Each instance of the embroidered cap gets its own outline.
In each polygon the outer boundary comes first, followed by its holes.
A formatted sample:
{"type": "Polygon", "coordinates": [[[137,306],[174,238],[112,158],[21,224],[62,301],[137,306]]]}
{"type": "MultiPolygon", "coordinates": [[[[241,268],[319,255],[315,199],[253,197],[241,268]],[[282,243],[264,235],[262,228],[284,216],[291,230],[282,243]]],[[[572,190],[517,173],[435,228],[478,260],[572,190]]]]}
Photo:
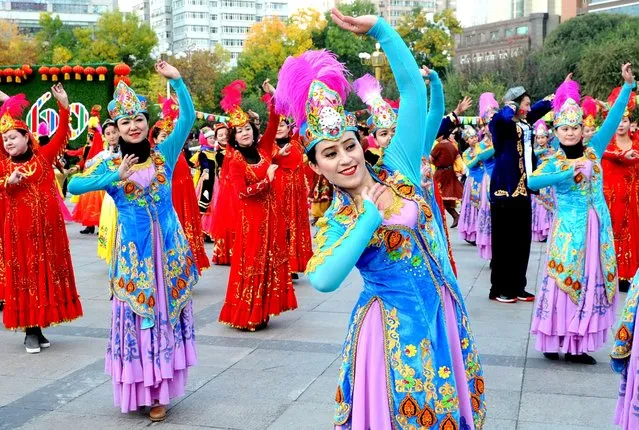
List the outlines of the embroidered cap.
{"type": "Polygon", "coordinates": [[[468,125],[466,126],[465,126],[461,133],[464,140],[467,140],[478,135],[476,131],[472,126],[468,125]]]}
{"type": "Polygon", "coordinates": [[[511,102],[524,95],[527,94],[526,89],[522,86],[516,86],[518,87],[513,87],[507,90],[506,94],[504,95],[503,100],[505,102],[511,102]]]}
{"type": "Polygon", "coordinates": [[[574,127],[583,124],[583,112],[579,104],[580,100],[579,85],[576,81],[570,80],[561,84],[555,93],[553,101],[554,119],[554,127],[557,128],[564,126],[574,127]]]}
{"type": "Polygon", "coordinates": [[[139,96],[125,83],[121,80],[118,84],[114,93],[114,98],[108,105],[109,114],[114,121],[124,118],[133,118],[139,114],[147,114],[147,99],[143,96],[139,96]]]}
{"type": "Polygon", "coordinates": [[[368,105],[368,110],[371,115],[367,121],[367,125],[371,133],[375,133],[379,129],[389,129],[396,125],[397,121],[397,111],[386,101],[381,97],[382,88],[379,82],[370,74],[367,74],[353,82],[353,88],[356,94],[360,97],[362,101],[368,105]]]}

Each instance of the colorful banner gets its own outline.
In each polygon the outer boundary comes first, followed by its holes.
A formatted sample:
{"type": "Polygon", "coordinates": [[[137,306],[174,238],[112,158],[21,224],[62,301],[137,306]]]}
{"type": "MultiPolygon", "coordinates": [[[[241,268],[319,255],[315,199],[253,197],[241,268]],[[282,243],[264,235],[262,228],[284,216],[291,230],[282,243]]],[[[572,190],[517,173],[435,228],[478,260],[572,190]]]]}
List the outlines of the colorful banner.
{"type": "MultiPolygon", "coordinates": [[[[59,123],[59,116],[57,111],[52,108],[42,109],[47,102],[52,98],[51,92],[46,92],[33,104],[29,110],[26,118],[26,122],[32,134],[37,135],[38,127],[41,122],[46,123],[50,136],[57,130],[59,123]]],[[[71,134],[70,141],[74,141],[84,133],[88,125],[89,116],[89,112],[83,104],[79,103],[71,103],[70,108],[71,119],[70,124],[71,134]]]]}

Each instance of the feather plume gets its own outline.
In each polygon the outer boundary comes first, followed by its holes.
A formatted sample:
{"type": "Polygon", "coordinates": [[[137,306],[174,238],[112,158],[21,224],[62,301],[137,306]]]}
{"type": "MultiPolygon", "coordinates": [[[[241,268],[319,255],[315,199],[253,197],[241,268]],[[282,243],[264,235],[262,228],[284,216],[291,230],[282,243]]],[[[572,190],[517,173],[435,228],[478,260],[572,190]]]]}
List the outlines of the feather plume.
{"type": "Polygon", "coordinates": [[[597,103],[594,98],[590,96],[589,96],[584,97],[584,98],[581,106],[584,114],[584,117],[592,116],[593,118],[597,118],[598,107],[597,103]]]}
{"type": "Polygon", "coordinates": [[[223,89],[222,89],[221,93],[223,97],[220,102],[220,106],[226,113],[231,112],[235,108],[241,106],[242,100],[242,94],[246,88],[246,83],[241,80],[234,81],[223,89]]]}
{"type": "MultiPolygon", "coordinates": [[[[622,88],[621,87],[617,87],[613,89],[607,100],[610,109],[612,108],[620,93],[622,88]]],[[[633,112],[636,107],[636,96],[635,92],[632,92],[626,109],[630,112],[633,112]]]]}
{"type": "Polygon", "coordinates": [[[179,106],[177,102],[173,97],[169,98],[164,97],[160,95],[159,100],[162,110],[162,118],[169,119],[175,121],[179,116],[179,106]]]}
{"type": "Polygon", "coordinates": [[[30,104],[26,98],[25,94],[18,94],[11,97],[5,101],[0,109],[0,118],[7,112],[13,119],[20,119],[23,112],[30,104]]]}
{"type": "Polygon", "coordinates": [[[297,57],[288,57],[279,72],[276,94],[276,111],[284,115],[292,117],[296,124],[303,124],[306,120],[306,112],[305,108],[308,96],[308,92],[314,79],[320,81],[337,93],[344,102],[350,92],[350,85],[347,79],[348,72],[343,63],[340,63],[332,52],[324,50],[308,51],[297,57]]]}
{"type": "Polygon", "coordinates": [[[38,127],[37,131],[39,137],[43,136],[47,136],[49,135],[49,131],[48,126],[46,122],[43,122],[38,125],[38,127]]]}
{"type": "Polygon", "coordinates": [[[547,134],[549,131],[548,127],[544,119],[540,119],[534,123],[533,128],[534,133],[537,134],[538,129],[541,127],[547,134]]]}
{"type": "Polygon", "coordinates": [[[559,112],[567,100],[570,99],[574,100],[579,105],[581,100],[579,83],[573,80],[568,80],[570,81],[563,82],[555,92],[555,96],[553,100],[553,109],[555,112],[559,112]]]}
{"type": "Polygon", "coordinates": [[[480,95],[478,104],[479,108],[480,117],[485,118],[489,111],[492,109],[496,110],[499,109],[499,104],[496,99],[494,93],[490,92],[485,92],[480,95]]]}
{"type": "Polygon", "coordinates": [[[367,74],[353,82],[353,90],[360,98],[365,104],[370,106],[374,100],[381,97],[382,87],[375,77],[369,74],[367,74]]]}

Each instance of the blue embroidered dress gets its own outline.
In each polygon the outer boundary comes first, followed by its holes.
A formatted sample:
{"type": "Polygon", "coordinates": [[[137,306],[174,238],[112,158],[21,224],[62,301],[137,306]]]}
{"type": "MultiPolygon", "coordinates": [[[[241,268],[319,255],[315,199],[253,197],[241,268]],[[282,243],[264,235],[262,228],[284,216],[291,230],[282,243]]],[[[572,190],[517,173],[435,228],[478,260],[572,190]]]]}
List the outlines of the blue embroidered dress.
{"type": "Polygon", "coordinates": [[[348,193],[336,188],[334,202],[318,224],[315,254],[309,263],[307,272],[314,287],[321,291],[336,290],[354,266],[358,268],[364,280],[363,290],[352,314],[344,346],[336,396],[335,425],[340,429],[359,428],[481,429],[485,418],[484,381],[476,347],[461,294],[449,260],[444,227],[430,197],[422,194],[420,164],[422,154],[428,154],[444,112],[442,85],[436,73],[431,74],[432,99],[429,113],[426,107],[426,89],[414,59],[397,33],[381,18],[368,33],[379,41],[387,56],[396,79],[402,100],[396,134],[373,174],[375,179],[386,184],[394,193],[394,204],[387,209],[383,218],[373,203],[365,201],[359,209],[348,193]],[[365,401],[366,390],[375,392],[372,403],[365,401]]]}
{"type": "MultiPolygon", "coordinates": [[[[534,241],[543,242],[547,240],[552,224],[552,220],[554,216],[555,199],[552,187],[545,187],[539,190],[539,195],[532,195],[532,237],[534,241]]],[[[540,163],[547,159],[555,152],[549,141],[543,148],[535,141],[534,152],[540,163]]]]}
{"type": "Polygon", "coordinates": [[[195,118],[194,108],[190,96],[182,79],[171,80],[181,108],[181,114],[173,132],[160,144],[155,147],[147,161],[135,166],[135,172],[128,180],[119,180],[119,159],[109,159],[95,165],[82,175],[74,177],[69,184],[69,192],[77,194],[103,189],[113,198],[118,212],[117,236],[110,271],[110,288],[113,299],[111,336],[106,356],[106,371],[113,379],[115,403],[125,412],[137,410],[141,406],[151,406],[156,403],[167,405],[172,397],[183,395],[189,367],[196,364],[195,344],[191,297],[191,290],[198,280],[198,274],[194,259],[172,203],[171,181],[173,170],[195,118]]]}
{"type": "Polygon", "coordinates": [[[461,158],[468,169],[467,177],[464,186],[464,191],[461,204],[459,223],[458,227],[460,238],[468,242],[475,242],[476,240],[478,218],[481,201],[481,186],[484,173],[484,168],[483,163],[479,160],[477,152],[479,144],[479,141],[475,146],[471,146],[464,151],[461,158]]]}
{"type": "Polygon", "coordinates": [[[480,187],[480,200],[477,225],[477,237],[476,242],[480,257],[486,260],[492,260],[492,222],[490,204],[490,187],[491,177],[495,164],[495,160],[494,156],[495,152],[492,142],[487,136],[478,144],[477,157],[482,166],[482,177],[480,187]]]}

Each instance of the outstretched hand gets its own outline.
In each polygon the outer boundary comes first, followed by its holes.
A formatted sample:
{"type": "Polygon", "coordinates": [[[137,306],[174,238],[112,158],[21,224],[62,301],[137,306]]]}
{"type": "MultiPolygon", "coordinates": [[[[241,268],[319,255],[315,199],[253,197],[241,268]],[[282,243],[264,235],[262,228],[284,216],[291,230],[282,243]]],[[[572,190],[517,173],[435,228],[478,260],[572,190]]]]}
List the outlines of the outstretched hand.
{"type": "Polygon", "coordinates": [[[169,64],[163,60],[158,60],[155,65],[155,70],[161,75],[167,79],[177,79],[181,76],[179,71],[173,66],[169,64]]]}
{"type": "Polygon", "coordinates": [[[471,107],[473,102],[472,98],[471,98],[467,96],[462,100],[460,101],[454,111],[454,112],[458,117],[471,107]]]}
{"type": "Polygon", "coordinates": [[[138,162],[138,158],[133,154],[129,154],[124,156],[120,165],[119,170],[119,176],[121,180],[125,180],[129,178],[134,172],[132,167],[138,162]]]}
{"type": "Polygon", "coordinates": [[[69,103],[68,96],[62,84],[58,83],[51,88],[53,95],[58,102],[66,109],[69,109],[69,103]]]}
{"type": "Polygon", "coordinates": [[[357,17],[346,16],[336,8],[331,9],[331,17],[337,26],[345,30],[358,34],[366,34],[377,22],[378,18],[373,15],[368,15],[357,17]]]}
{"type": "Polygon", "coordinates": [[[632,64],[630,63],[625,63],[622,67],[622,76],[624,80],[625,83],[629,84],[633,84],[635,81],[634,75],[632,69],[632,64]]]}

